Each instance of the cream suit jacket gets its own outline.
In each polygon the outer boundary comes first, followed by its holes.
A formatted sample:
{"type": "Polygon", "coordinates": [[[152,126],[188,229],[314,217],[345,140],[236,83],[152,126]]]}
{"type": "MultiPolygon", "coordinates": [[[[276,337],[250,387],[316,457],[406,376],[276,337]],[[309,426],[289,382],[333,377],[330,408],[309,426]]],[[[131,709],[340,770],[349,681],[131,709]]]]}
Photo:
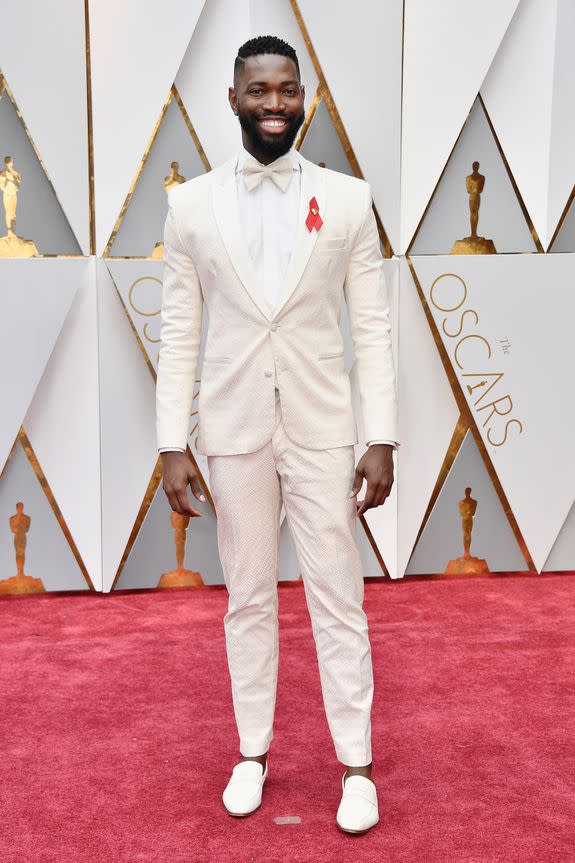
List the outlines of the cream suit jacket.
{"type": "Polygon", "coordinates": [[[164,263],[159,356],[156,389],[157,447],[186,447],[198,364],[203,304],[209,316],[197,406],[197,451],[206,455],[238,454],[256,450],[271,439],[275,418],[275,376],[280,396],[283,421],[288,437],[301,446],[317,450],[359,442],[339,322],[342,290],[346,300],[354,350],[365,441],[382,438],[398,441],[395,373],[392,354],[388,297],[369,183],[317,165],[299,154],[302,166],[299,217],[293,251],[277,305],[272,309],[259,282],[242,232],[235,175],[238,153],[217,168],[171,189],[164,233],[164,263]],[[312,197],[316,198],[324,225],[309,231],[305,223],[312,197]]]}

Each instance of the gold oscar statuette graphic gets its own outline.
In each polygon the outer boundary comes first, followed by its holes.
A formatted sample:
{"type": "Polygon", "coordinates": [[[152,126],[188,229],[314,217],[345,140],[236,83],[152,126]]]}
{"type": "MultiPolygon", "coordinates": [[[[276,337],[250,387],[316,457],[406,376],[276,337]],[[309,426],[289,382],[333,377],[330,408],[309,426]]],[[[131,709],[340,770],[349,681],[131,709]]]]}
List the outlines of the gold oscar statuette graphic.
{"type": "Polygon", "coordinates": [[[184,568],[184,563],[186,540],[186,532],[190,519],[190,515],[183,515],[172,511],[171,516],[171,523],[174,529],[174,540],[176,548],[177,569],[169,572],[163,573],[158,583],[158,588],[187,587],[196,587],[204,584],[201,573],[188,570],[184,568]]]}
{"type": "Polygon", "coordinates": [[[21,238],[15,232],[17,202],[21,179],[21,174],[15,170],[12,156],[4,156],[5,167],[0,173],[0,187],[3,197],[4,214],[7,231],[6,235],[0,237],[0,258],[21,258],[38,257],[39,253],[33,241],[21,238]]]}
{"type": "Polygon", "coordinates": [[[473,520],[477,507],[477,501],[471,497],[471,487],[465,488],[465,498],[459,502],[459,507],[462,523],[464,554],[463,556],[449,562],[445,570],[445,574],[450,574],[489,573],[489,569],[486,560],[477,558],[470,555],[470,549],[473,524],[473,520]]]}
{"type": "Polygon", "coordinates": [[[456,241],[451,250],[450,254],[496,254],[496,249],[492,240],[477,235],[477,230],[481,195],[485,184],[485,176],[479,173],[479,161],[473,161],[473,172],[466,177],[466,187],[469,197],[471,235],[456,241]]]}
{"type": "Polygon", "coordinates": [[[26,540],[26,535],[30,528],[31,517],[23,513],[24,505],[21,501],[16,504],[17,512],[9,518],[10,529],[14,536],[14,542],[17,570],[16,575],[0,581],[0,594],[20,594],[46,592],[41,579],[25,575],[24,571],[26,540]]]}
{"type": "MultiPolygon", "coordinates": [[[[179,163],[175,161],[171,163],[171,169],[169,174],[164,179],[164,185],[166,194],[167,196],[172,187],[179,185],[185,182],[185,177],[179,174],[179,163]]],[[[154,248],[150,256],[153,259],[163,259],[164,245],[162,241],[156,243],[154,248]]]]}

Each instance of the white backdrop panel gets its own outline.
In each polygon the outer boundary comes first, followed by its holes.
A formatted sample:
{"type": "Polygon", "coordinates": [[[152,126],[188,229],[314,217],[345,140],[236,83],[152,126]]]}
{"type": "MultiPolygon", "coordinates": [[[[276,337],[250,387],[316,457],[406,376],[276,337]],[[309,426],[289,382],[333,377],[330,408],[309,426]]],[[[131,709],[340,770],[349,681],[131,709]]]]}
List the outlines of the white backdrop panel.
{"type": "Polygon", "coordinates": [[[86,278],[88,266],[84,259],[7,259],[2,261],[2,284],[3,336],[0,342],[0,391],[2,395],[2,421],[0,425],[0,468],[4,465],[66,318],[78,288],[86,278]]]}
{"type": "Polygon", "coordinates": [[[397,569],[399,577],[404,575],[415,541],[459,416],[459,411],[407,263],[403,259],[399,268],[399,364],[398,375],[399,407],[399,430],[401,445],[398,451],[398,489],[397,537],[398,552],[397,569]]]}
{"type": "Polygon", "coordinates": [[[392,246],[396,251],[399,246],[401,83],[403,3],[398,0],[357,0],[352,4],[341,5],[334,15],[334,5],[327,0],[299,0],[298,4],[331,93],[363,174],[371,183],[374,201],[392,246]]]}
{"type": "Polygon", "coordinates": [[[0,51],[0,66],[14,97],[83,253],[89,255],[89,178],[84,4],[78,0],[61,0],[57,3],[40,3],[35,0],[20,0],[16,3],[0,0],[0,16],[3,22],[3,32],[0,51]]]}
{"type": "MultiPolygon", "coordinates": [[[[560,96],[569,79],[554,86],[555,47],[557,12],[557,0],[523,0],[518,9],[482,86],[481,93],[514,177],[545,249],[550,238],[549,204],[550,150],[553,123],[555,90],[560,96]]],[[[561,166],[561,177],[565,170],[572,178],[575,154],[570,153],[561,166]]],[[[575,121],[570,107],[568,114],[560,123],[566,133],[575,121]]],[[[573,134],[568,134],[566,142],[573,151],[573,134]]],[[[563,206],[570,190],[563,189],[563,206]]],[[[569,65],[572,65],[572,46],[570,45],[569,65]]]]}
{"type": "Polygon", "coordinates": [[[405,252],[422,215],[457,137],[517,6],[519,0],[487,0],[479,6],[472,0],[405,0],[401,193],[401,246],[398,251],[405,252]]]}
{"type": "Polygon", "coordinates": [[[24,420],[24,425],[30,441],[95,588],[101,590],[101,528],[100,449],[96,271],[96,258],[91,258],[81,262],[81,280],[71,308],[24,420]]]}
{"type": "Polygon", "coordinates": [[[204,0],[166,0],[159,6],[155,3],[132,0],[90,0],[90,46],[92,61],[92,89],[94,160],[96,212],[96,248],[100,254],[108,241],[152,134],[194,30],[204,0]]]}
{"type": "Polygon", "coordinates": [[[575,278],[575,254],[423,256],[413,258],[414,267],[445,346],[487,450],[537,568],[541,570],[575,497],[575,462],[573,458],[572,431],[575,424],[575,396],[571,382],[575,360],[572,337],[575,303],[572,285],[575,278]]]}

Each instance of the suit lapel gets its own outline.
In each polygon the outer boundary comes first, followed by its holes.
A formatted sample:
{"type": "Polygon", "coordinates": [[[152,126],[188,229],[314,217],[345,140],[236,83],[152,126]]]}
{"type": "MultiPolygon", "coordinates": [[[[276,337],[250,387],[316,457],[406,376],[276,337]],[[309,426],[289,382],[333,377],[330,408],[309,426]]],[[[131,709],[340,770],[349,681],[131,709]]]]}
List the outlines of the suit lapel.
{"type": "Polygon", "coordinates": [[[236,273],[254,302],[265,317],[270,319],[272,315],[272,310],[259,281],[244,235],[240,215],[235,172],[238,154],[234,156],[222,165],[219,178],[212,186],[212,201],[213,211],[220,234],[236,273]]]}
{"type": "Polygon", "coordinates": [[[325,220],[326,198],[324,170],[298,153],[301,165],[300,203],[294,245],[276,307],[272,308],[259,281],[255,267],[249,253],[241,222],[235,172],[238,157],[237,153],[223,164],[211,189],[213,211],[220,234],[236,273],[254,302],[265,317],[270,320],[279,314],[299,283],[317,239],[317,229],[308,230],[305,223],[309,210],[309,202],[312,197],[316,197],[321,217],[325,220]]]}
{"type": "Polygon", "coordinates": [[[277,316],[293,293],[302,276],[317,239],[318,231],[314,228],[310,232],[305,223],[309,210],[310,198],[315,197],[318,203],[320,216],[325,219],[326,198],[325,187],[325,175],[323,169],[305,158],[299,153],[301,168],[301,177],[299,211],[294,245],[280,294],[272,316],[277,316]]]}

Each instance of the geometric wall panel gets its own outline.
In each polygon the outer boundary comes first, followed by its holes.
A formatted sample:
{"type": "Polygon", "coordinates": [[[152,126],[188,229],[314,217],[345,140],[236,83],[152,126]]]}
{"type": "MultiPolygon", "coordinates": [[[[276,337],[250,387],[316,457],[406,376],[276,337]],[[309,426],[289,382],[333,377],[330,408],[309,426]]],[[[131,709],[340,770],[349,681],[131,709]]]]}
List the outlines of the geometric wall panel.
{"type": "Polygon", "coordinates": [[[63,244],[62,221],[72,227],[74,247],[70,253],[88,255],[90,251],[88,105],[85,3],[80,0],[64,0],[42,3],[37,0],[20,0],[16,3],[0,0],[0,16],[4,24],[0,52],[0,65],[29,136],[36,149],[36,159],[41,159],[43,179],[47,176],[51,185],[49,196],[55,193],[59,202],[55,222],[33,227],[27,220],[39,211],[32,212],[27,208],[54,208],[43,182],[37,186],[34,181],[36,166],[34,161],[24,163],[20,160],[27,159],[26,150],[15,149],[7,137],[7,130],[0,123],[1,159],[13,151],[16,169],[22,172],[22,200],[18,204],[18,233],[35,240],[41,254],[66,252],[69,244],[63,244]]]}
{"type": "MultiPolygon", "coordinates": [[[[575,88],[575,65],[573,61],[573,40],[575,33],[575,6],[571,0],[530,0],[521,3],[482,86],[481,93],[516,182],[544,248],[548,249],[575,182],[575,118],[573,110],[573,95],[575,88]]],[[[573,245],[554,249],[573,251],[573,245]]]]}
{"type": "MultiPolygon", "coordinates": [[[[155,386],[159,348],[161,296],[161,282],[163,275],[163,261],[149,260],[124,260],[109,258],[106,262],[115,284],[126,314],[129,318],[139,346],[146,361],[155,386]]],[[[188,444],[204,483],[208,485],[207,457],[197,451],[197,402],[208,324],[207,308],[204,304],[202,315],[202,329],[196,378],[197,384],[195,390],[191,418],[188,444]]]]}
{"type": "Polygon", "coordinates": [[[399,268],[400,278],[399,301],[399,355],[398,384],[399,432],[401,443],[397,454],[398,476],[398,509],[397,528],[398,555],[397,570],[400,578],[404,573],[460,414],[407,263],[402,261],[399,268]]]}
{"type": "Polygon", "coordinates": [[[4,465],[70,308],[76,291],[89,272],[89,262],[80,258],[72,260],[31,258],[33,259],[2,259],[1,301],[4,323],[0,345],[0,389],[3,401],[0,428],[0,469],[4,465]]]}
{"type": "Polygon", "coordinates": [[[179,103],[172,90],[165,112],[142,165],[133,189],[119,219],[119,223],[105,254],[115,257],[163,257],[155,252],[156,245],[163,242],[163,230],[167,212],[167,192],[176,180],[181,183],[204,173],[209,167],[198,150],[179,103]]]}
{"type": "Polygon", "coordinates": [[[13,257],[24,258],[48,255],[81,255],[82,251],[68,221],[38,154],[30,140],[29,133],[24,125],[25,119],[20,116],[8,90],[8,84],[0,75],[0,134],[2,142],[0,170],[8,169],[16,176],[20,175],[14,186],[17,195],[11,197],[16,203],[15,210],[9,214],[5,211],[4,201],[0,197],[0,258],[13,257]],[[16,238],[5,239],[9,221],[16,238]],[[8,158],[12,158],[12,164],[6,163],[8,158]]]}
{"type": "Polygon", "coordinates": [[[572,431],[575,426],[575,392],[573,388],[573,351],[569,362],[565,347],[572,344],[573,321],[575,317],[575,254],[557,255],[478,255],[422,256],[412,258],[414,269],[449,363],[464,399],[460,406],[479,430],[486,456],[490,460],[536,568],[541,570],[575,497],[575,462],[573,458],[572,431]]]}
{"type": "Polygon", "coordinates": [[[433,4],[423,0],[405,0],[401,186],[401,245],[393,247],[399,252],[405,252],[419,223],[450,153],[518,5],[518,0],[488,0],[479,6],[472,0],[465,0],[454,5],[450,0],[437,0],[433,4]]]}
{"type": "Polygon", "coordinates": [[[537,247],[489,124],[480,98],[476,99],[431,200],[409,250],[409,255],[426,254],[449,254],[455,242],[471,234],[470,196],[466,187],[467,182],[481,188],[476,234],[493,241],[497,253],[537,251],[537,247]]]}
{"type": "Polygon", "coordinates": [[[108,258],[106,264],[120,296],[126,312],[131,321],[147,360],[153,369],[155,381],[160,344],[159,337],[163,269],[164,265],[162,260],[123,260],[108,258]]]}
{"type": "Polygon", "coordinates": [[[560,531],[542,570],[544,571],[575,571],[575,504],[571,509],[560,531]]]}
{"type": "MultiPolygon", "coordinates": [[[[362,176],[368,178],[372,187],[374,202],[393,249],[399,248],[401,96],[403,4],[394,0],[357,0],[352,4],[344,4],[336,7],[332,4],[315,0],[294,0],[292,5],[297,9],[338,112],[345,134],[350,142],[362,176]]],[[[313,92],[307,88],[307,99],[313,92]]]]}
{"type": "Polygon", "coordinates": [[[407,566],[406,575],[444,572],[449,562],[464,555],[462,521],[459,504],[466,496],[466,488],[471,488],[470,497],[478,503],[472,523],[470,555],[486,561],[490,572],[511,571],[524,571],[528,568],[471,433],[468,431],[458,452],[407,566]]]}
{"type": "Polygon", "coordinates": [[[318,104],[300,147],[298,148],[304,157],[318,164],[322,163],[329,168],[353,176],[355,175],[334,125],[325,101],[321,99],[318,104]]]}
{"type": "Polygon", "coordinates": [[[61,527],[57,517],[20,440],[17,440],[1,477],[0,486],[0,593],[10,590],[11,583],[6,579],[13,579],[18,573],[23,577],[19,581],[26,593],[34,588],[47,591],[62,590],[88,590],[89,586],[76,557],[61,527]],[[17,566],[17,545],[19,550],[23,547],[24,560],[21,569],[17,566]]]}
{"type": "MultiPolygon", "coordinates": [[[[97,590],[101,590],[101,519],[100,432],[96,258],[89,258],[73,265],[82,271],[78,289],[23,421],[28,438],[92,582],[97,590]]],[[[71,261],[58,262],[67,273],[71,261]]]]}
{"type": "Polygon", "coordinates": [[[100,255],[111,235],[154,128],[195,28],[204,0],[164,0],[161,6],[136,0],[122,0],[120,5],[114,0],[89,0],[95,196],[96,248],[100,255]]]}
{"type": "Polygon", "coordinates": [[[98,286],[100,317],[100,394],[101,430],[103,590],[108,591],[114,581],[158,458],[155,437],[155,393],[153,380],[104,261],[98,259],[98,286]]]}
{"type": "MultiPolygon", "coordinates": [[[[137,588],[156,588],[163,574],[177,570],[176,529],[171,522],[172,513],[166,496],[160,484],[157,489],[118,579],[114,585],[114,589],[137,588]]],[[[209,503],[198,501],[188,487],[188,496],[193,506],[204,514],[200,517],[190,517],[185,534],[185,553],[182,568],[199,574],[204,584],[224,583],[224,579],[218,554],[215,513],[209,503]]]]}

